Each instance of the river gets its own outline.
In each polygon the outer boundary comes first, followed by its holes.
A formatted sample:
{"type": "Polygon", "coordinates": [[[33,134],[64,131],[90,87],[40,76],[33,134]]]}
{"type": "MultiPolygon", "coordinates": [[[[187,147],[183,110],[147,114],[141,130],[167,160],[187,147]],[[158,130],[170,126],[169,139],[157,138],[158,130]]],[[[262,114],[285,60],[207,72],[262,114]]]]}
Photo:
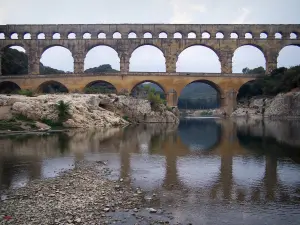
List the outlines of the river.
{"type": "Polygon", "coordinates": [[[65,133],[38,135],[0,136],[0,190],[23,187],[33,179],[43,179],[56,176],[62,171],[76,167],[76,163],[83,160],[92,161],[104,161],[112,171],[110,179],[122,179],[130,185],[141,188],[148,193],[144,203],[152,207],[162,207],[168,209],[174,216],[173,222],[200,224],[273,224],[284,225],[300,224],[300,121],[250,121],[242,119],[233,121],[215,118],[190,118],[181,120],[179,125],[150,124],[130,126],[123,129],[116,128],[104,131],[88,130],[90,131],[72,130],[65,133]]]}

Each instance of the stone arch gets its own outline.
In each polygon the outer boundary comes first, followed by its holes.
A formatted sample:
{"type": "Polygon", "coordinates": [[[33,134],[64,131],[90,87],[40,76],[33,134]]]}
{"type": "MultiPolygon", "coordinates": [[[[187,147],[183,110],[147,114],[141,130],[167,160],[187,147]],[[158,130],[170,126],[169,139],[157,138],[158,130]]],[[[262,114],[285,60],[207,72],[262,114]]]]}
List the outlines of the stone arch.
{"type": "Polygon", "coordinates": [[[216,108],[217,108],[221,107],[222,101],[221,97],[222,97],[224,93],[223,92],[222,88],[217,84],[209,80],[203,79],[198,79],[200,80],[195,80],[191,82],[186,84],[180,91],[179,95],[178,96],[178,101],[183,94],[184,89],[190,85],[191,84],[201,83],[204,84],[208,85],[217,92],[215,97],[217,102],[216,108]]]}
{"type": "Polygon", "coordinates": [[[76,34],[73,32],[69,32],[67,36],[68,39],[76,39],[76,34]]]}
{"type": "Polygon", "coordinates": [[[6,49],[12,47],[22,47],[25,51],[26,55],[29,51],[29,47],[26,43],[20,42],[16,43],[8,44],[2,47],[1,52],[2,52],[6,49]]]}
{"type": "MultiPolygon", "coordinates": [[[[235,61],[235,59],[236,55],[235,55],[238,50],[246,46],[250,46],[255,48],[255,49],[259,50],[259,51],[262,55],[264,59],[264,64],[263,66],[265,70],[267,66],[267,55],[265,53],[264,49],[260,46],[256,44],[243,44],[239,45],[236,49],[234,49],[232,61],[233,62],[232,66],[233,64],[233,70],[237,70],[238,69],[234,67],[238,67],[238,66],[235,61]]],[[[239,71],[240,74],[243,71],[239,71]]],[[[252,69],[254,68],[249,68],[252,69]]]]}
{"type": "Polygon", "coordinates": [[[190,32],[189,31],[188,36],[189,39],[193,39],[197,38],[197,36],[195,32],[190,32]]]}
{"type": "Polygon", "coordinates": [[[37,34],[37,39],[45,39],[46,37],[45,38],[45,33],[41,32],[37,34]]]}
{"type": "MultiPolygon", "coordinates": [[[[179,57],[182,57],[182,53],[189,51],[193,51],[191,49],[194,47],[198,48],[197,51],[198,52],[204,51],[204,52],[207,51],[207,52],[205,53],[211,54],[208,52],[210,52],[214,53],[211,56],[213,61],[208,61],[210,62],[217,63],[219,68],[218,71],[219,72],[215,71],[213,72],[219,73],[221,73],[221,68],[220,57],[217,51],[212,47],[208,45],[204,44],[192,44],[185,46],[185,47],[180,53],[179,51],[178,58],[176,64],[176,71],[179,72],[211,72],[213,71],[209,71],[206,69],[208,68],[204,69],[208,71],[197,71],[200,69],[195,70],[185,69],[181,69],[177,67],[180,67],[180,60],[183,60],[179,57]]],[[[197,56],[189,61],[189,63],[192,63],[192,60],[198,60],[197,56]]],[[[197,62],[194,62],[194,64],[195,66],[197,62]]],[[[200,65],[199,63],[196,65],[200,65]]],[[[202,68],[201,70],[203,70],[202,68]]],[[[204,54],[203,55],[204,57],[204,54]]],[[[215,65],[214,66],[215,68],[215,65]]]]}
{"type": "Polygon", "coordinates": [[[2,39],[6,39],[6,36],[4,32],[0,32],[0,41],[2,39]]]}
{"type": "Polygon", "coordinates": [[[82,36],[83,39],[91,39],[91,33],[87,32],[85,32],[82,36]]]}
{"type": "Polygon", "coordinates": [[[244,38],[247,39],[253,39],[253,34],[250,32],[246,32],[244,38]]]}
{"type": "Polygon", "coordinates": [[[238,39],[239,38],[239,34],[237,32],[233,32],[230,34],[230,38],[233,39],[238,39]]]}
{"type": "Polygon", "coordinates": [[[290,67],[300,65],[300,44],[289,44],[291,45],[286,45],[281,48],[278,53],[277,62],[277,68],[282,67],[290,67]],[[288,57],[289,56],[291,57],[288,57]]]}
{"type": "Polygon", "coordinates": [[[0,82],[0,94],[9,94],[14,93],[19,90],[21,90],[21,89],[18,84],[15,83],[11,81],[2,81],[4,82],[0,82]]]}
{"type": "Polygon", "coordinates": [[[132,92],[135,88],[141,84],[145,83],[146,82],[152,83],[160,87],[163,91],[165,95],[167,94],[166,89],[163,85],[158,82],[151,80],[144,79],[146,80],[139,81],[139,82],[134,84],[132,88],[130,88],[130,93],[132,93],[132,92]]]}
{"type": "Polygon", "coordinates": [[[19,44],[10,44],[3,47],[0,51],[2,54],[1,67],[0,65],[1,70],[1,74],[6,75],[21,75],[28,74],[28,67],[23,67],[28,64],[28,49],[26,45],[22,43],[19,44]],[[12,60],[11,56],[12,57],[11,53],[15,53],[14,55],[16,54],[17,59],[13,58],[12,60]],[[8,50],[9,49],[12,49],[9,53],[8,50]],[[7,54],[8,58],[4,56],[7,54]],[[24,52],[26,56],[23,55],[24,52]]]}
{"type": "Polygon", "coordinates": [[[153,38],[153,36],[151,32],[146,32],[143,34],[143,38],[153,38]]]}
{"type": "Polygon", "coordinates": [[[274,36],[275,39],[282,39],[282,33],[280,32],[276,32],[274,36]]]}
{"type": "Polygon", "coordinates": [[[168,38],[168,36],[167,32],[160,32],[159,34],[159,38],[168,38]]]}
{"type": "Polygon", "coordinates": [[[57,32],[54,32],[52,36],[52,39],[61,39],[61,34],[57,32]]]}
{"type": "Polygon", "coordinates": [[[60,82],[53,80],[48,80],[50,81],[46,81],[40,84],[36,90],[37,93],[69,93],[69,91],[67,87],[63,84],[60,82]]]}
{"type": "Polygon", "coordinates": [[[178,39],[182,39],[183,36],[181,32],[176,32],[173,34],[173,38],[178,39]]]}
{"type": "Polygon", "coordinates": [[[216,39],[223,39],[224,37],[224,36],[223,32],[217,32],[216,35],[216,39]]]}
{"type": "Polygon", "coordinates": [[[204,39],[210,39],[211,37],[210,33],[206,31],[202,33],[201,38],[204,39]]]}
{"type": "Polygon", "coordinates": [[[128,33],[128,37],[129,39],[132,38],[137,38],[137,34],[136,33],[131,31],[131,32],[128,33]]]}
{"type": "Polygon", "coordinates": [[[84,93],[90,94],[95,93],[117,93],[117,89],[112,83],[102,80],[95,80],[85,85],[84,89],[84,93]]]}
{"type": "MultiPolygon", "coordinates": [[[[65,51],[68,55],[68,53],[71,55],[67,56],[65,56],[69,58],[67,64],[71,65],[70,68],[71,71],[69,72],[73,72],[74,70],[74,59],[72,51],[69,48],[68,44],[52,44],[54,45],[49,45],[42,47],[39,57],[41,63],[45,58],[42,57],[45,57],[45,53],[50,50],[50,52],[52,51],[51,48],[59,47],[65,49],[63,50],[59,50],[63,53],[61,54],[66,54],[61,51],[65,51]],[[71,56],[70,58],[68,57],[71,56]],[[66,51],[64,50],[68,50],[66,51]]],[[[57,61],[57,63],[61,64],[61,60],[66,59],[67,58],[60,58],[60,61],[57,61]]],[[[48,66],[53,67],[53,65],[49,65],[49,64],[45,66],[48,66]]],[[[52,61],[52,57],[50,57],[52,62],[55,62],[54,60],[52,61]]],[[[57,68],[54,69],[63,70],[62,68],[59,69],[57,68]]],[[[47,53],[46,55],[46,59],[47,59],[47,53]]],[[[42,71],[39,72],[42,74],[42,71]]],[[[56,67],[60,67],[58,66],[56,65],[56,67]]],[[[55,51],[57,51],[56,49],[55,51]]]]}
{"type": "Polygon", "coordinates": [[[298,37],[298,36],[297,32],[291,32],[290,35],[290,39],[297,39],[298,37]]]}
{"type": "Polygon", "coordinates": [[[255,91],[258,93],[253,93],[253,88],[250,87],[254,85],[255,85],[254,80],[250,80],[250,81],[243,83],[237,91],[237,100],[247,99],[247,98],[255,96],[255,94],[257,95],[261,95],[263,94],[263,90],[260,87],[256,86],[255,91]]]}
{"type": "Polygon", "coordinates": [[[113,33],[113,38],[116,39],[121,39],[122,37],[121,33],[117,31],[113,33]]]}
{"type": "Polygon", "coordinates": [[[31,39],[31,34],[28,32],[24,32],[23,37],[23,39],[27,40],[25,39],[31,39]]]}
{"type": "Polygon", "coordinates": [[[100,39],[106,39],[106,34],[103,32],[99,32],[97,36],[99,40],[100,39]]]}
{"type": "MultiPolygon", "coordinates": [[[[145,71],[143,68],[143,71],[140,70],[142,69],[132,69],[132,60],[136,57],[133,57],[135,52],[145,47],[149,47],[150,46],[155,48],[153,48],[155,52],[156,53],[152,52],[155,54],[160,54],[161,52],[163,59],[164,57],[163,68],[164,71],[158,71],[161,72],[165,72],[166,70],[166,58],[163,50],[158,46],[152,43],[144,43],[146,44],[141,44],[130,50],[128,55],[130,56],[129,63],[129,70],[132,71],[147,72],[158,72],[157,69],[158,68],[154,68],[150,69],[150,71],[148,69],[145,71]],[[157,50],[159,51],[156,51],[157,50]]],[[[155,58],[157,59],[160,65],[158,66],[160,67],[162,66],[161,62],[162,58],[160,59],[155,58]]],[[[150,54],[143,54],[143,57],[150,57],[150,54]]],[[[143,60],[145,61],[146,59],[140,58],[139,59],[139,60],[143,60]]],[[[157,56],[161,57],[158,55],[157,55],[157,56]]],[[[147,59],[147,60],[151,60],[149,59],[147,59]]],[[[138,53],[141,54],[143,53],[138,53]]]]}
{"type": "MultiPolygon", "coordinates": [[[[120,70],[120,58],[118,53],[114,47],[106,44],[102,44],[98,43],[99,44],[95,44],[88,47],[84,58],[84,68],[87,69],[86,66],[87,62],[86,62],[88,54],[91,53],[95,52],[94,54],[98,53],[94,51],[97,51],[96,47],[105,47],[104,51],[108,52],[106,51],[114,50],[110,53],[113,54],[115,53],[116,54],[112,57],[117,58],[118,61],[116,65],[112,65],[110,66],[114,66],[116,70],[120,70]]],[[[101,65],[106,64],[111,64],[111,60],[109,63],[106,62],[102,64],[101,65]]],[[[91,66],[93,67],[88,67],[90,68],[98,66],[101,64],[97,65],[99,64],[95,65],[91,66]]],[[[109,52],[108,54],[110,54],[109,52]]]]}
{"type": "Polygon", "coordinates": [[[12,32],[10,35],[10,39],[19,39],[19,34],[15,32],[12,32]]]}
{"type": "Polygon", "coordinates": [[[268,37],[268,33],[264,31],[260,33],[260,39],[267,39],[268,37]]]}

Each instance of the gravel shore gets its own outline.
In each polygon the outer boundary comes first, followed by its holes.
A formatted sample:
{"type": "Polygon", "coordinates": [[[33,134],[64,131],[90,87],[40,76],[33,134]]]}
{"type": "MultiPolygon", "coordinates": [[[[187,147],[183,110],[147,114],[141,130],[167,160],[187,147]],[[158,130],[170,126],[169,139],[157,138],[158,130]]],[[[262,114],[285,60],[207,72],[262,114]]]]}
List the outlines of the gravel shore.
{"type": "Polygon", "coordinates": [[[146,208],[143,204],[144,198],[144,194],[142,190],[138,189],[133,189],[121,180],[113,181],[106,177],[111,171],[100,162],[92,163],[82,162],[77,164],[73,170],[65,172],[58,177],[44,180],[36,180],[30,183],[25,187],[17,189],[2,191],[0,205],[0,224],[27,224],[64,224],[68,225],[75,224],[133,224],[169,224],[173,217],[161,209],[146,208]]]}

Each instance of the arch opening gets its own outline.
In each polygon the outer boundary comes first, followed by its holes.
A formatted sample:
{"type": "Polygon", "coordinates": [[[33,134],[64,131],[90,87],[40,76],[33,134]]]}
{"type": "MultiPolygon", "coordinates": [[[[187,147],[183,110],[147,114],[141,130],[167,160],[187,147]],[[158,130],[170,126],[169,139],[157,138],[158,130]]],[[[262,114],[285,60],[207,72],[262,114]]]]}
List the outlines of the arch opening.
{"type": "Polygon", "coordinates": [[[23,37],[23,39],[31,39],[31,34],[29,33],[25,33],[23,37]]]}
{"type": "Polygon", "coordinates": [[[134,98],[146,99],[150,101],[151,107],[155,108],[159,105],[157,104],[166,104],[166,96],[164,88],[158,83],[153,81],[149,81],[144,81],[140,82],[133,87],[131,91],[131,96],[136,97],[134,98]]]}
{"type": "Polygon", "coordinates": [[[121,33],[117,32],[113,33],[113,38],[116,39],[121,39],[122,38],[121,33]]]}
{"type": "Polygon", "coordinates": [[[266,60],[263,52],[257,47],[250,45],[245,45],[236,49],[233,56],[232,61],[233,69],[232,67],[233,73],[253,73],[257,73],[256,72],[262,73],[265,71],[266,67],[266,60]],[[254,69],[256,70],[253,72],[253,68],[254,69]]]}
{"type": "Polygon", "coordinates": [[[12,33],[10,37],[12,39],[18,39],[18,34],[16,33],[12,33]]]}
{"type": "Polygon", "coordinates": [[[91,33],[86,32],[86,33],[83,34],[83,39],[91,39],[91,33]]]}
{"type": "Polygon", "coordinates": [[[288,45],[290,46],[286,46],[280,50],[278,55],[277,62],[277,66],[278,68],[283,67],[290,68],[288,67],[296,66],[300,65],[300,44],[299,46],[295,45],[288,45]]]}
{"type": "Polygon", "coordinates": [[[28,57],[24,48],[20,46],[8,46],[3,49],[3,51],[1,63],[1,69],[2,75],[19,75],[28,74],[28,57]]]}
{"type": "Polygon", "coordinates": [[[102,32],[101,31],[98,35],[98,39],[106,39],[106,34],[102,32]]]}
{"type": "Polygon", "coordinates": [[[192,32],[191,32],[189,33],[188,34],[188,38],[195,39],[196,37],[196,33],[192,32]]]}
{"type": "Polygon", "coordinates": [[[111,72],[119,72],[120,70],[120,59],[117,52],[112,48],[108,46],[100,45],[96,46],[89,50],[87,54],[86,55],[84,62],[84,67],[85,73],[92,73],[111,72]]]}
{"type": "Polygon", "coordinates": [[[150,45],[144,45],[135,49],[132,53],[130,59],[129,71],[142,72],[166,72],[165,58],[163,53],[158,47],[150,45]]]}
{"type": "Polygon", "coordinates": [[[174,33],[173,37],[176,39],[182,39],[182,34],[179,32],[175,32],[177,33],[174,33]]]}
{"type": "Polygon", "coordinates": [[[268,38],[268,34],[266,32],[262,32],[261,34],[260,32],[260,39],[267,39],[268,38]]]}
{"type": "Polygon", "coordinates": [[[202,72],[221,73],[221,64],[218,56],[213,50],[208,47],[200,45],[196,45],[187,48],[180,53],[176,64],[176,72],[202,72]]]}
{"type": "Polygon", "coordinates": [[[210,37],[210,33],[207,32],[203,32],[202,34],[202,38],[205,39],[209,39],[210,37]]]}
{"type": "Polygon", "coordinates": [[[282,39],[282,33],[278,32],[276,33],[275,34],[275,39],[282,39]]]}
{"type": "Polygon", "coordinates": [[[15,83],[10,81],[5,81],[0,83],[0,94],[9,94],[16,93],[20,90],[22,89],[15,83]]]}
{"type": "Polygon", "coordinates": [[[40,74],[57,74],[72,73],[74,70],[74,60],[71,51],[65,47],[59,46],[52,46],[48,48],[47,48],[43,53],[40,60],[41,65],[40,66],[40,74]]]}
{"type": "Polygon", "coordinates": [[[52,39],[61,39],[61,37],[60,33],[56,33],[58,32],[54,33],[52,36],[52,39]]]}
{"type": "Polygon", "coordinates": [[[237,33],[235,32],[234,32],[230,34],[230,38],[235,39],[237,39],[239,37],[237,33]]]}
{"type": "Polygon", "coordinates": [[[76,39],[76,34],[72,32],[70,33],[69,33],[67,38],[70,39],[76,39]]]}
{"type": "Polygon", "coordinates": [[[217,85],[210,81],[204,80],[198,80],[200,81],[195,81],[185,86],[183,90],[182,90],[178,99],[178,108],[182,110],[203,110],[219,108],[221,105],[221,98],[220,89],[217,85]]]}
{"type": "Polygon", "coordinates": [[[117,92],[117,88],[116,90],[115,86],[110,83],[105,81],[97,80],[98,81],[94,81],[86,85],[86,87],[84,89],[84,93],[88,94],[99,93],[108,94],[112,93],[116,94],[117,92]]]}
{"type": "Polygon", "coordinates": [[[45,39],[45,34],[44,33],[40,33],[37,35],[37,39],[45,39]]]}
{"type": "Polygon", "coordinates": [[[248,99],[254,96],[258,96],[263,94],[263,91],[261,87],[254,79],[253,81],[249,81],[244,84],[239,88],[237,96],[237,101],[240,102],[247,103],[248,99]]]}
{"type": "Polygon", "coordinates": [[[252,33],[248,32],[246,33],[245,34],[245,39],[252,39],[253,37],[252,33]]]}
{"type": "Polygon", "coordinates": [[[149,32],[145,32],[147,33],[144,33],[143,37],[146,38],[152,38],[152,34],[149,32]]]}
{"type": "Polygon", "coordinates": [[[163,32],[159,33],[159,38],[168,38],[168,36],[166,32],[163,32]]]}
{"type": "Polygon", "coordinates": [[[128,35],[128,38],[137,38],[137,37],[136,33],[132,32],[131,31],[128,35]]]}
{"type": "Polygon", "coordinates": [[[38,93],[45,93],[49,94],[60,93],[67,93],[69,92],[65,85],[59,82],[51,80],[52,81],[47,81],[41,84],[40,85],[37,90],[38,93]]]}
{"type": "Polygon", "coordinates": [[[0,39],[5,39],[5,34],[2,32],[0,32],[0,39]]]}
{"type": "Polygon", "coordinates": [[[217,32],[216,34],[216,38],[219,39],[223,39],[224,38],[224,34],[221,32],[217,32]]]}
{"type": "Polygon", "coordinates": [[[297,39],[297,34],[295,32],[291,32],[293,33],[290,33],[290,39],[297,39]]]}

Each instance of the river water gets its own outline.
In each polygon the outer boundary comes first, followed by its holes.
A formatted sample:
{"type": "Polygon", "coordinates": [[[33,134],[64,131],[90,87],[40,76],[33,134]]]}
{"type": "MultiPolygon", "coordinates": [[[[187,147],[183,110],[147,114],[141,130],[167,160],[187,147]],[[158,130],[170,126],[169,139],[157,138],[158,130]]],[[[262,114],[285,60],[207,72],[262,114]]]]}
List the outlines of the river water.
{"type": "Polygon", "coordinates": [[[42,179],[57,176],[59,172],[73,168],[81,160],[106,162],[108,167],[112,169],[111,179],[122,179],[135,187],[140,187],[147,192],[146,204],[152,207],[161,207],[171,212],[174,217],[173,223],[179,222],[197,224],[273,224],[283,225],[300,224],[300,121],[253,121],[241,119],[233,121],[214,118],[208,118],[196,119],[191,118],[181,120],[179,126],[158,124],[138,125],[120,129],[116,128],[104,131],[91,131],[73,130],[66,133],[62,133],[43,135],[30,135],[4,136],[0,137],[0,189],[16,188],[24,186],[33,179],[42,179]]]}

